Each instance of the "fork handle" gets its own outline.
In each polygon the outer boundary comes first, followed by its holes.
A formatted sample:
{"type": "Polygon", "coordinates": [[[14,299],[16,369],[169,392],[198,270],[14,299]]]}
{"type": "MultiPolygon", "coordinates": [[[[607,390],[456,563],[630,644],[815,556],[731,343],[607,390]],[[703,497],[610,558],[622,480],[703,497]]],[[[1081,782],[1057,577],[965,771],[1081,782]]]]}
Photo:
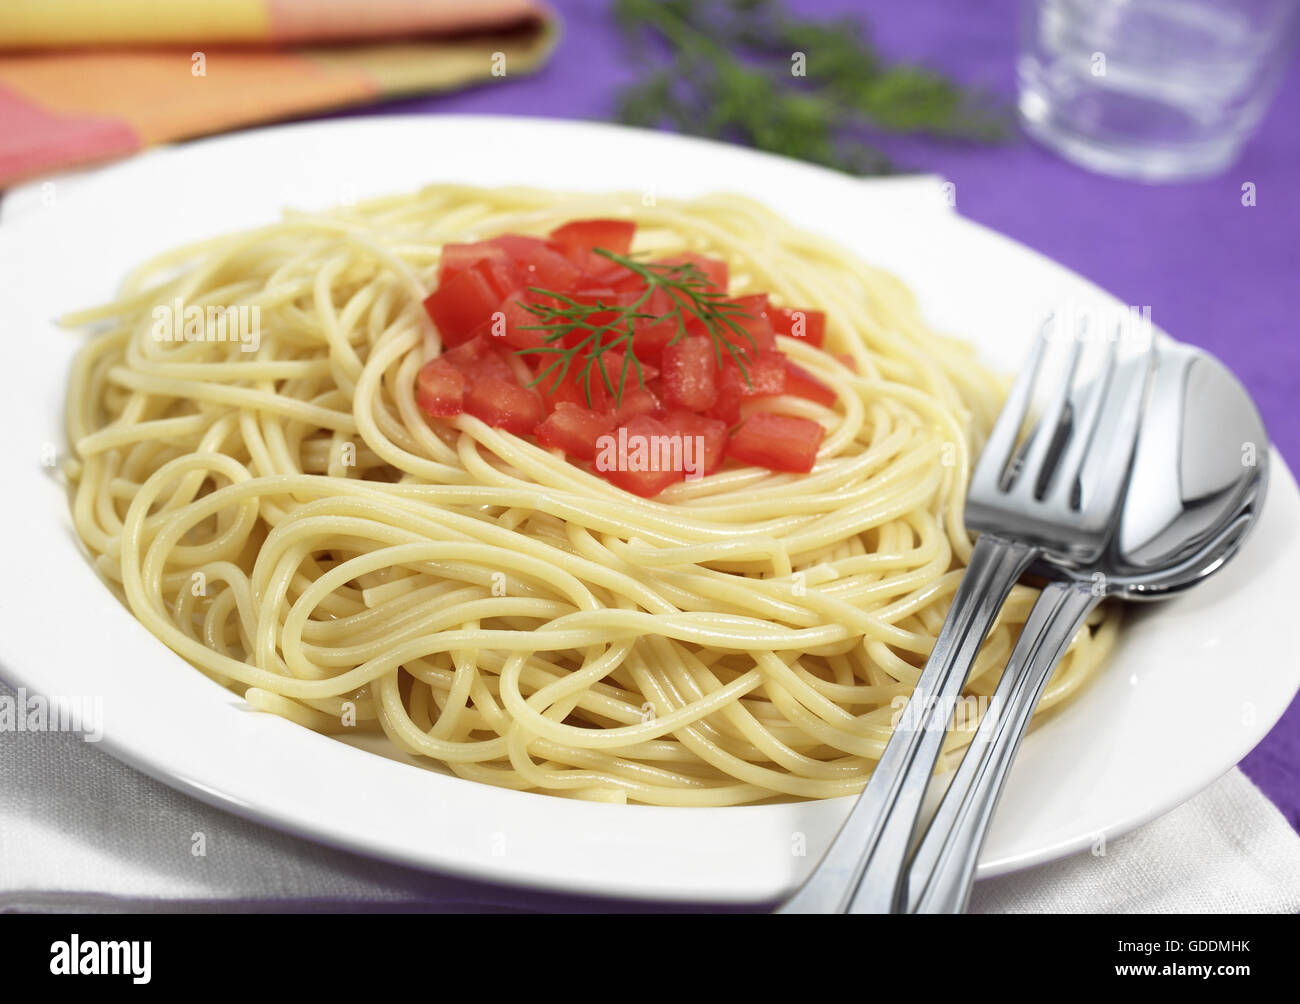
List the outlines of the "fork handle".
{"type": "Polygon", "coordinates": [[[909,913],[962,913],[966,908],[973,883],[979,852],[1021,740],[1051,674],[1081,626],[1101,599],[1087,584],[1055,582],[1046,586],[1027,620],[998,685],[990,705],[910,865],[908,879],[909,913]]]}
{"type": "Polygon", "coordinates": [[[1038,552],[1036,548],[991,534],[979,536],[938,638],[909,701],[865,789],[822,860],[800,889],[777,911],[784,913],[887,913],[900,911],[904,866],[925,794],[944,742],[949,718],[975,657],[1009,591],[1038,552]]]}

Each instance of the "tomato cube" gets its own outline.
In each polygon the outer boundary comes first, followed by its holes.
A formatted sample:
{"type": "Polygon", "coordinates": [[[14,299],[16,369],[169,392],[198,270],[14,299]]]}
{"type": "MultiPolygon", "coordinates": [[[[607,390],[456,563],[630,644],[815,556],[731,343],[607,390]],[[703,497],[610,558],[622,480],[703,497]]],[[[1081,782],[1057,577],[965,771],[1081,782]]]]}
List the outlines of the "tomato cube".
{"type": "Polygon", "coordinates": [[[721,371],[720,393],[748,398],[780,395],[786,391],[787,363],[786,357],[780,352],[764,350],[746,359],[743,373],[735,360],[728,357],[721,371]]]}
{"type": "Polygon", "coordinates": [[[817,452],[826,431],[818,422],[796,417],[759,412],[750,416],[732,435],[727,447],[727,454],[738,461],[776,471],[807,473],[813,469],[817,452]]]}
{"type": "Polygon", "coordinates": [[[563,365],[555,354],[533,354],[535,372],[540,376],[535,385],[542,395],[547,411],[552,410],[562,403],[572,403],[606,412],[612,408],[612,399],[595,367],[591,368],[589,384],[581,374],[585,361],[574,361],[570,366],[567,373],[561,376],[563,365]]]}
{"type": "Polygon", "coordinates": [[[692,253],[684,253],[657,260],[656,264],[675,265],[691,264],[704,273],[704,277],[708,285],[715,291],[726,292],[729,279],[729,272],[727,263],[723,260],[692,253]]]}
{"type": "Polygon", "coordinates": [[[638,359],[656,364],[660,361],[663,350],[682,332],[673,298],[664,289],[656,289],[639,311],[653,316],[634,320],[633,350],[638,359]]]}
{"type": "Polygon", "coordinates": [[[647,387],[628,387],[624,392],[614,417],[616,424],[624,424],[638,415],[654,415],[662,410],[662,404],[657,395],[647,387]]]}
{"type": "MultiPolygon", "coordinates": [[[[612,289],[618,292],[641,294],[646,290],[646,281],[637,273],[618,265],[617,270],[610,268],[607,283],[612,289]]],[[[665,295],[660,291],[656,291],[655,296],[665,295]]],[[[616,264],[611,262],[610,265],[616,264]]]]}
{"type": "Polygon", "coordinates": [[[562,249],[550,242],[540,238],[507,234],[493,239],[487,243],[502,250],[514,265],[521,285],[563,293],[572,290],[579,282],[582,274],[579,268],[562,253],[562,249]]]}
{"type": "Polygon", "coordinates": [[[466,381],[464,375],[445,359],[440,357],[425,364],[418,373],[416,396],[418,405],[425,414],[435,417],[451,417],[463,412],[463,394],[466,381]]]}
{"type": "Polygon", "coordinates": [[[838,398],[833,389],[813,374],[787,359],[785,363],[786,370],[785,385],[785,393],[811,400],[832,408],[838,398]]]}
{"type": "Polygon", "coordinates": [[[722,464],[727,443],[728,427],[724,421],[689,412],[673,411],[663,416],[661,422],[671,433],[685,437],[695,437],[695,443],[688,452],[684,446],[684,456],[688,453],[699,462],[694,466],[700,476],[706,476],[716,471],[722,464]]]}
{"type": "Polygon", "coordinates": [[[615,424],[613,417],[607,413],[599,412],[568,402],[561,402],[537,428],[536,435],[542,446],[561,448],[567,455],[584,460],[592,460],[595,456],[598,438],[610,432],[615,424]]]}
{"type": "Polygon", "coordinates": [[[511,268],[511,261],[504,249],[485,242],[474,243],[449,243],[442,246],[439,262],[439,284],[444,283],[455,275],[465,271],[480,261],[485,261],[503,268],[511,268]]]}
{"type": "Polygon", "coordinates": [[[775,337],[771,321],[768,314],[768,298],[766,293],[738,298],[733,301],[740,309],[736,311],[730,311],[725,315],[731,323],[723,322],[719,330],[723,337],[747,355],[775,349],[775,337]]]}
{"type": "Polygon", "coordinates": [[[607,480],[626,491],[644,498],[653,498],[672,485],[684,479],[684,473],[679,471],[639,471],[614,470],[603,473],[607,480]]]}
{"type": "Polygon", "coordinates": [[[497,377],[485,376],[472,382],[465,393],[464,402],[465,411],[492,426],[501,428],[518,435],[532,434],[546,415],[540,396],[533,390],[497,377]]]}
{"type": "Polygon", "coordinates": [[[457,345],[473,337],[490,322],[502,303],[514,290],[512,277],[504,268],[481,260],[441,283],[423,303],[446,345],[457,345]]]}
{"type": "Polygon", "coordinates": [[[499,314],[495,314],[483,332],[491,341],[516,349],[530,349],[544,346],[546,333],[538,316],[529,311],[524,305],[527,294],[512,296],[503,303],[499,314]]]}
{"type": "Polygon", "coordinates": [[[728,427],[736,425],[740,419],[743,397],[733,390],[720,390],[715,404],[702,413],[708,417],[720,420],[728,427]]]}
{"type": "Polygon", "coordinates": [[[551,239],[558,250],[574,264],[588,283],[607,285],[614,283],[626,284],[634,274],[623,266],[596,252],[596,248],[624,256],[629,252],[636,225],[630,221],[610,220],[584,220],[564,225],[552,232],[551,239]]]}
{"type": "Polygon", "coordinates": [[[822,311],[793,308],[772,308],[769,312],[773,328],[775,333],[803,340],[817,347],[822,347],[824,342],[825,322],[825,315],[822,311]]]}
{"type": "Polygon", "coordinates": [[[612,443],[596,451],[595,466],[611,483],[642,497],[652,497],[685,477],[685,465],[681,439],[662,423],[649,416],[640,415],[614,430],[612,443]]]}
{"type": "Polygon", "coordinates": [[[668,408],[702,412],[714,405],[718,398],[716,350],[710,339],[703,337],[688,337],[671,344],[664,350],[662,358],[662,376],[664,391],[664,403],[668,408]]]}
{"type": "Polygon", "coordinates": [[[489,341],[488,337],[482,335],[446,351],[439,358],[455,368],[465,376],[467,383],[471,384],[482,378],[489,377],[517,383],[513,370],[503,351],[489,341]]]}
{"type": "Polygon", "coordinates": [[[630,250],[636,227],[633,221],[609,219],[590,219],[570,222],[550,232],[552,241],[567,248],[578,248],[590,250],[599,247],[625,256],[630,250]]]}

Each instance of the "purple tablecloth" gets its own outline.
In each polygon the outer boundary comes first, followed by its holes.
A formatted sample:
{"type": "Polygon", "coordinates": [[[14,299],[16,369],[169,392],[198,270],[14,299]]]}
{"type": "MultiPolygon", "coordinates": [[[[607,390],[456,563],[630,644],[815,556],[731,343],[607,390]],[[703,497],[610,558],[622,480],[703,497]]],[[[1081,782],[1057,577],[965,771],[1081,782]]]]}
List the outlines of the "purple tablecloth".
{"type": "MultiPolygon", "coordinates": [[[[1276,448],[1294,465],[1300,458],[1300,417],[1296,416],[1300,343],[1293,328],[1300,276],[1300,71],[1294,62],[1277,101],[1236,165],[1216,180],[1154,187],[1090,174],[1024,139],[1000,147],[972,147],[900,139],[889,147],[899,162],[955,181],[958,211],[1045,254],[1099,284],[1128,304],[1151,306],[1153,321],[1176,337],[1212,351],[1240,376],[1259,404],[1276,448]],[[1256,206],[1242,205],[1243,183],[1255,184],[1256,206]]],[[[564,39],[548,67],[536,75],[456,94],[390,103],[370,112],[511,114],[598,120],[611,117],[615,89],[635,74],[613,24],[608,0],[552,0],[564,18],[564,39]]],[[[791,0],[790,7],[814,16],[870,14],[874,37],[888,54],[944,69],[961,81],[1011,97],[1014,93],[1016,0],[910,0],[906,3],[865,3],[861,0],[791,0]]],[[[1298,699],[1265,740],[1242,763],[1244,770],[1300,831],[1300,703],[1298,699]]],[[[1297,658],[1295,650],[1277,653],[1280,658],[1297,658]]]]}

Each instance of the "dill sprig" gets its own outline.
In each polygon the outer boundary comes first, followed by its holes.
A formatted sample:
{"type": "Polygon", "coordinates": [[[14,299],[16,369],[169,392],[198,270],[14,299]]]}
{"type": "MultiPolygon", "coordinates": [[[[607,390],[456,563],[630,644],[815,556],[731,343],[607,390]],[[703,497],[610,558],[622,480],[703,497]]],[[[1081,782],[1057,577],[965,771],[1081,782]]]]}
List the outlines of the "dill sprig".
{"type": "Polygon", "coordinates": [[[616,16],[645,63],[653,64],[666,53],[669,62],[619,93],[617,115],[625,123],[655,128],[669,126],[686,133],[727,140],[861,174],[892,173],[894,165],[875,140],[882,134],[920,134],[974,142],[996,142],[1010,135],[1010,115],[984,93],[963,88],[943,75],[915,65],[885,63],[858,20],[813,21],[792,17],[777,0],[617,0],[616,16]]]}
{"type": "Polygon", "coordinates": [[[621,404],[629,373],[635,371],[638,386],[645,387],[644,372],[632,349],[636,322],[674,320],[677,329],[668,344],[672,345],[687,335],[687,314],[701,321],[710,337],[719,366],[723,364],[724,350],[736,363],[747,384],[751,383],[744,355],[724,334],[727,329],[748,341],[757,350],[752,334],[737,321],[751,316],[724,293],[713,288],[703,270],[691,262],[676,264],[644,263],[602,248],[593,248],[594,253],[630,270],[645,282],[645,289],[628,304],[582,303],[565,294],[537,287],[528,288],[533,293],[559,302],[559,307],[546,303],[526,303],[523,307],[540,320],[524,329],[544,331],[545,346],[518,350],[518,354],[551,354],[556,357],[529,385],[535,386],[557,372],[556,385],[575,367],[589,407],[593,404],[591,385],[594,370],[617,405],[621,404]],[[665,314],[645,309],[657,290],[666,293],[672,305],[665,314]],[[622,363],[615,388],[605,358],[612,349],[622,352],[622,363]],[[564,340],[577,331],[583,336],[569,346],[564,340]],[[597,317],[612,314],[607,320],[597,317]]]}

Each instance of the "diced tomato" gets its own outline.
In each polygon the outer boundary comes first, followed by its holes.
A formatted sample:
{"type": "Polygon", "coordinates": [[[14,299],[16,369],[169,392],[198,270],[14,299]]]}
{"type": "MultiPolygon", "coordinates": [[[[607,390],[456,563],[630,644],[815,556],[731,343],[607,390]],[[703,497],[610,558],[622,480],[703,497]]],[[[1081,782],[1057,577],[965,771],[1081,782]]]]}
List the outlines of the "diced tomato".
{"type": "Polygon", "coordinates": [[[652,314],[654,318],[639,318],[634,323],[633,353],[641,360],[653,363],[659,363],[664,348],[678,336],[680,329],[672,297],[662,289],[656,289],[641,309],[642,313],[652,314]]]}
{"type": "Polygon", "coordinates": [[[519,435],[532,434],[546,415],[541,399],[535,390],[521,387],[517,384],[494,376],[486,376],[473,381],[465,392],[464,401],[465,411],[488,424],[519,435]]]}
{"type": "MultiPolygon", "coordinates": [[[[551,411],[565,402],[593,408],[599,411],[608,411],[612,409],[612,399],[604,385],[599,373],[594,367],[590,374],[590,401],[588,401],[588,389],[580,375],[586,360],[574,360],[565,376],[561,377],[562,364],[540,378],[535,387],[542,395],[546,410],[551,411]]],[[[536,373],[542,374],[557,361],[558,357],[550,354],[539,354],[532,356],[536,373]]]]}
{"type": "Polygon", "coordinates": [[[720,391],[716,403],[704,412],[705,416],[722,421],[728,428],[739,423],[743,399],[741,395],[733,391],[720,391]]]}
{"type": "MultiPolygon", "coordinates": [[[[608,480],[647,498],[683,477],[682,436],[702,445],[701,470],[716,471],[725,457],[782,471],[810,471],[826,432],[817,422],[753,410],[746,402],[782,394],[796,395],[832,408],[837,398],[834,389],[776,349],[777,333],[821,347],[826,332],[824,312],[772,306],[764,292],[727,300],[729,321],[711,332],[687,298],[677,299],[669,289],[658,288],[647,298],[647,281],[632,269],[609,258],[629,254],[637,227],[627,219],[575,220],[555,229],[548,238],[508,233],[479,242],[443,245],[439,265],[439,283],[424,305],[442,337],[445,352],[420,370],[415,391],[420,408],[434,418],[466,413],[518,435],[535,434],[541,444],[602,466],[601,435],[669,437],[672,453],[653,457],[674,456],[673,470],[630,470],[634,458],[622,457],[608,480]],[[548,343],[546,321],[529,307],[561,308],[571,302],[595,308],[581,318],[589,325],[618,324],[591,346],[586,325],[548,343]],[[524,386],[526,370],[537,375],[533,386],[524,386]],[[627,316],[632,304],[640,317],[627,316]]],[[[663,258],[661,264],[694,266],[710,291],[725,294],[729,281],[728,263],[695,252],[663,258]]],[[[839,358],[856,371],[852,357],[839,358]]]]}
{"type": "Polygon", "coordinates": [[[487,244],[501,249],[514,264],[521,284],[528,287],[542,288],[561,293],[566,293],[575,288],[582,278],[581,270],[563,254],[561,248],[541,238],[507,234],[491,239],[487,244]]]}
{"type": "MultiPolygon", "coordinates": [[[[664,424],[649,416],[641,414],[612,432],[622,443],[622,433],[626,431],[626,451],[616,450],[612,469],[602,469],[601,454],[596,459],[597,469],[613,484],[642,497],[652,497],[684,478],[685,472],[680,465],[675,469],[648,469],[661,459],[660,448],[673,433],[664,424]]],[[[680,448],[675,452],[669,442],[669,454],[676,452],[680,458],[680,448]]]]}
{"type": "Polygon", "coordinates": [[[664,350],[679,333],[679,327],[675,318],[664,318],[656,321],[639,320],[634,323],[633,351],[637,358],[652,363],[660,362],[664,350]]]}
{"type": "Polygon", "coordinates": [[[506,298],[514,293],[513,277],[506,267],[482,259],[439,285],[423,303],[446,345],[457,345],[475,336],[492,318],[506,298]]]}
{"type": "Polygon", "coordinates": [[[654,415],[662,410],[662,404],[657,395],[647,387],[637,387],[627,389],[622,396],[620,404],[614,416],[616,424],[622,424],[639,415],[654,415]]]}
{"type": "MultiPolygon", "coordinates": [[[[610,270],[610,276],[607,281],[609,286],[617,292],[634,293],[639,295],[646,290],[646,280],[636,273],[619,265],[619,271],[610,270]]],[[[660,291],[655,295],[663,295],[660,291]]]]}
{"type": "Polygon", "coordinates": [[[626,256],[630,249],[636,226],[630,221],[606,219],[574,221],[558,228],[550,234],[554,244],[579,270],[585,279],[605,285],[615,282],[623,283],[635,275],[623,266],[595,252],[596,248],[626,256]]]}
{"type": "Polygon", "coordinates": [[[671,344],[664,350],[661,362],[665,407],[700,412],[714,406],[718,396],[717,380],[718,370],[714,344],[706,337],[688,337],[671,344]]]}
{"type": "Polygon", "coordinates": [[[824,344],[825,314],[821,311],[796,308],[770,308],[769,313],[774,333],[800,339],[820,348],[824,344]]]}
{"type": "MultiPolygon", "coordinates": [[[[607,306],[611,309],[594,311],[586,316],[585,321],[594,326],[605,324],[617,320],[621,315],[621,308],[625,308],[635,300],[637,294],[616,291],[609,288],[584,288],[572,292],[568,295],[574,302],[588,306],[607,306]]],[[[581,343],[590,336],[590,331],[583,329],[576,329],[565,336],[563,342],[566,347],[573,347],[581,343]]],[[[602,344],[607,344],[624,336],[626,329],[625,324],[620,324],[615,328],[605,332],[601,339],[602,344]]]]}
{"type": "Polygon", "coordinates": [[[854,373],[858,373],[858,367],[856,359],[850,354],[846,353],[838,353],[833,356],[843,365],[854,373]]]}
{"type": "Polygon", "coordinates": [[[517,294],[508,298],[501,306],[499,312],[494,312],[489,322],[477,333],[495,344],[506,346],[512,349],[524,349],[541,347],[545,344],[545,332],[541,327],[541,320],[524,306],[526,294],[517,294]]]}
{"type": "Polygon", "coordinates": [[[491,260],[484,260],[475,264],[472,269],[480,272],[486,276],[490,285],[502,301],[520,290],[520,281],[515,267],[511,263],[504,264],[491,260]]]}
{"type": "Polygon", "coordinates": [[[534,375],[534,380],[531,385],[541,394],[546,409],[548,413],[564,402],[585,404],[577,393],[571,394],[567,391],[573,387],[572,380],[567,376],[562,379],[560,375],[561,366],[550,369],[558,357],[547,354],[530,354],[525,357],[534,375]]]}
{"type": "Polygon", "coordinates": [[[720,420],[684,411],[673,411],[664,415],[661,421],[670,432],[685,437],[698,437],[702,452],[700,467],[700,473],[705,476],[714,472],[721,466],[724,458],[728,434],[727,424],[720,420]]]}
{"type": "MultiPolygon", "coordinates": [[[[636,364],[628,363],[627,374],[627,387],[638,387],[658,377],[660,373],[659,369],[653,365],[637,358],[634,351],[633,356],[636,364]],[[638,379],[638,366],[641,375],[638,379]]],[[[611,380],[617,388],[623,370],[625,354],[615,349],[606,349],[602,356],[604,362],[605,370],[609,375],[611,380]]]]}
{"type": "Polygon", "coordinates": [[[582,276],[579,285],[597,286],[612,288],[618,292],[631,291],[641,292],[635,286],[641,281],[637,275],[619,264],[600,254],[579,248],[569,250],[567,257],[579,268],[582,276]]]}
{"type": "Polygon", "coordinates": [[[575,265],[557,251],[547,248],[534,256],[526,263],[527,267],[525,274],[526,285],[562,293],[576,287],[581,280],[581,272],[575,265]]]}
{"type": "Polygon", "coordinates": [[[785,385],[785,393],[811,400],[832,408],[838,398],[833,389],[811,373],[787,359],[785,363],[786,370],[785,385]]]}
{"type": "Polygon", "coordinates": [[[731,325],[724,322],[720,327],[720,332],[724,338],[748,355],[775,349],[775,335],[768,314],[768,298],[765,293],[737,298],[734,302],[741,310],[727,314],[732,324],[741,329],[739,333],[731,325]]]}
{"type": "MultiPolygon", "coordinates": [[[[600,361],[592,363],[589,374],[590,388],[590,403],[581,370],[587,360],[576,361],[571,365],[569,373],[562,382],[557,379],[558,374],[548,376],[538,385],[542,392],[552,399],[547,401],[549,411],[564,401],[613,413],[615,409],[614,402],[621,383],[623,387],[623,401],[641,390],[642,382],[658,378],[658,370],[647,364],[641,363],[642,378],[638,380],[636,368],[629,364],[625,378],[623,372],[623,353],[608,348],[602,355],[600,361]],[[604,377],[601,372],[601,361],[604,365],[604,377]]],[[[556,357],[539,355],[548,365],[556,357]]]]}
{"type": "Polygon", "coordinates": [[[444,283],[450,278],[468,269],[480,261],[486,261],[502,267],[509,267],[512,262],[504,248],[485,242],[474,243],[450,243],[443,246],[440,256],[439,271],[439,284],[444,283]]]}
{"type": "Polygon", "coordinates": [[[464,375],[444,358],[439,357],[425,364],[418,373],[416,395],[418,404],[422,411],[433,417],[451,417],[463,412],[464,375]]]}
{"type": "Polygon", "coordinates": [[[729,270],[725,261],[693,253],[686,253],[659,259],[656,263],[669,265],[692,264],[703,272],[708,283],[717,291],[726,292],[729,279],[729,270]]]}
{"type": "Polygon", "coordinates": [[[652,498],[670,486],[684,479],[684,471],[628,471],[613,470],[603,473],[607,480],[626,491],[644,498],[652,498]]]}
{"type": "Polygon", "coordinates": [[[467,382],[471,384],[482,378],[489,377],[517,383],[512,367],[501,350],[489,340],[487,336],[479,335],[473,339],[444,352],[440,358],[463,374],[467,382]]]}
{"type": "Polygon", "coordinates": [[[775,351],[763,351],[747,360],[744,374],[733,358],[726,358],[719,376],[719,389],[717,402],[705,412],[708,416],[721,420],[730,427],[740,419],[740,409],[744,401],[752,398],[778,395],[786,391],[786,358],[782,353],[775,351]]]}
{"type": "Polygon", "coordinates": [[[786,357],[780,352],[768,350],[759,352],[747,361],[743,375],[734,359],[728,359],[722,368],[720,394],[737,394],[742,398],[773,396],[784,393],[786,389],[786,357]]]}
{"type": "Polygon", "coordinates": [[[542,446],[557,447],[570,456],[585,460],[592,460],[595,456],[597,439],[611,430],[615,424],[613,417],[608,414],[563,401],[537,428],[536,435],[542,446]]]}
{"type": "Polygon", "coordinates": [[[480,242],[480,246],[500,248],[502,252],[514,261],[525,261],[540,249],[546,249],[548,245],[548,239],[529,235],[513,234],[506,233],[480,242]]]}
{"type": "Polygon", "coordinates": [[[749,416],[731,437],[727,447],[727,454],[740,462],[779,471],[806,473],[812,470],[825,430],[819,423],[806,419],[763,412],[758,412],[749,416]]]}
{"type": "Polygon", "coordinates": [[[636,227],[633,221],[610,219],[589,219],[570,222],[553,230],[550,236],[553,241],[566,247],[577,247],[591,249],[599,247],[625,256],[630,250],[636,227]]]}

